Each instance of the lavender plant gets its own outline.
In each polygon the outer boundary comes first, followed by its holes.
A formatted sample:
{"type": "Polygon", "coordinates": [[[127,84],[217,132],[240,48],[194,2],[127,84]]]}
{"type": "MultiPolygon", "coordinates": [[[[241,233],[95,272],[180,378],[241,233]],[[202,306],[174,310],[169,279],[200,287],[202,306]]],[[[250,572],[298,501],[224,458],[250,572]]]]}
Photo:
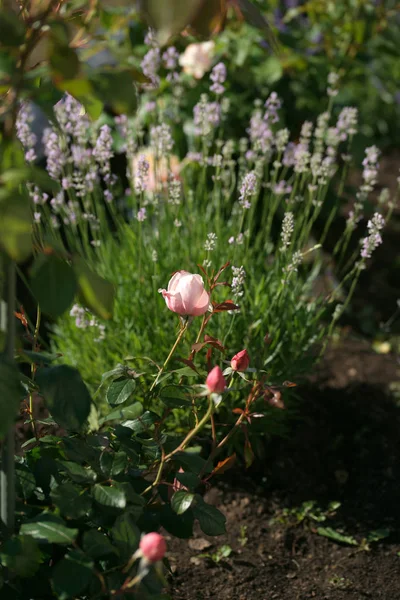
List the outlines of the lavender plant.
{"type": "MultiPolygon", "coordinates": [[[[138,114],[130,119],[123,115],[91,123],[81,105],[68,95],[55,108],[56,119],[43,137],[49,175],[61,183],[62,191],[54,199],[41,194],[37,188],[30,187],[38,244],[49,238],[73,251],[78,250],[99,273],[115,283],[117,295],[114,317],[109,323],[101,322],[78,304],[54,328],[53,347],[69,364],[78,365],[87,383],[96,387],[99,374],[125,362],[141,370],[146,355],[157,363],[164,358],[175,337],[174,323],[167,320],[157,291],[167,275],[182,268],[193,272],[198,264],[208,278],[223,264],[229,262],[225,293],[240,307],[209,323],[210,333],[230,354],[246,345],[257,367],[266,370],[275,385],[289,379],[298,381],[317,358],[340,313],[347,307],[360,272],[381,240],[380,232],[394,205],[391,199],[368,224],[368,236],[349,264],[346,247],[377,181],[378,149],[367,147],[362,183],[335,252],[341,280],[323,295],[314,293],[316,279],[330,270],[322,246],[341,204],[344,184],[351,160],[351,144],[357,129],[357,110],[347,106],[335,117],[334,101],[338,77],[329,78],[327,109],[314,123],[304,122],[298,142],[292,141],[283,120],[284,108],[275,91],[264,101],[255,100],[246,138],[237,140],[224,138],[224,127],[232,110],[224,93],[229,81],[225,66],[220,62],[211,70],[209,94],[202,94],[194,108],[192,121],[180,122],[179,99],[184,92],[185,77],[178,70],[178,54],[172,46],[162,56],[154,38],[149,36],[150,47],[141,65],[153,82],[143,86],[138,114]],[[127,161],[126,178],[118,179],[111,170],[111,158],[124,151],[127,161]],[[326,211],[328,190],[335,194],[335,203],[326,211]],[[316,233],[315,223],[325,222],[322,232],[316,233]],[[164,94],[160,90],[175,89],[175,94],[164,94]],[[186,144],[180,143],[183,128],[186,144]],[[339,300],[343,310],[334,310],[339,300]]],[[[20,113],[18,129],[29,161],[33,144],[26,107],[20,113]]],[[[188,354],[195,340],[188,330],[184,343],[188,354]]]]}

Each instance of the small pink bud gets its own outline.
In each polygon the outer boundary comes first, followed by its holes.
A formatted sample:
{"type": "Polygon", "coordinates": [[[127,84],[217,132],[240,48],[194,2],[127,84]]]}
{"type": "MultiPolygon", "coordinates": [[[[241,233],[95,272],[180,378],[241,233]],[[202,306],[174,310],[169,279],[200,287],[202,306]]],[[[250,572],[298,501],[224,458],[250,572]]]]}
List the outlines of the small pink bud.
{"type": "Polygon", "coordinates": [[[141,551],[143,555],[148,561],[152,562],[156,562],[162,560],[166,552],[166,544],[165,540],[163,536],[155,532],[151,532],[143,536],[140,542],[139,546],[141,551]]]}
{"type": "Polygon", "coordinates": [[[231,367],[233,371],[237,371],[241,372],[246,371],[249,366],[250,360],[248,353],[246,349],[244,349],[232,357],[231,362],[231,367]]]}
{"type": "Polygon", "coordinates": [[[219,366],[215,366],[209,373],[206,380],[206,385],[211,393],[215,392],[216,393],[221,393],[225,390],[226,386],[226,382],[221,369],[219,366]]]}

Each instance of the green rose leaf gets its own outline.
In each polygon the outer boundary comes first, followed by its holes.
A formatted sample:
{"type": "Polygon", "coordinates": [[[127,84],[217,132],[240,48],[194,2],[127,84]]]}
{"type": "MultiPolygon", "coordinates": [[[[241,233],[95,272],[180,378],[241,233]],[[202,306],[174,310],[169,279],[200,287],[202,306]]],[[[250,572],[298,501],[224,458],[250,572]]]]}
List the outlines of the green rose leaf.
{"type": "Polygon", "coordinates": [[[121,378],[116,380],[112,382],[107,391],[106,397],[108,402],[111,406],[118,405],[123,403],[130,398],[135,389],[136,385],[135,381],[132,379],[121,378]]]}
{"type": "Polygon", "coordinates": [[[226,532],[226,517],[215,507],[204,502],[200,495],[196,495],[196,503],[193,509],[194,515],[198,520],[202,531],[207,535],[214,536],[221,535],[226,532]]]}
{"type": "Polygon", "coordinates": [[[124,420],[134,419],[139,418],[143,411],[143,406],[139,401],[129,406],[120,408],[114,410],[105,417],[102,421],[105,422],[115,420],[119,420],[123,421],[124,420]]]}
{"type": "Polygon", "coordinates": [[[83,466],[72,461],[58,461],[61,466],[62,470],[66,471],[70,478],[74,481],[78,483],[94,483],[97,478],[96,473],[92,469],[83,467],[83,466]]]}
{"type": "Polygon", "coordinates": [[[45,400],[48,408],[56,422],[64,428],[75,431],[79,430],[86,421],[90,413],[91,401],[90,394],[79,373],[75,368],[65,365],[61,365],[47,368],[38,369],[36,377],[36,381],[45,400]]]}
{"type": "Polygon", "coordinates": [[[117,518],[111,532],[112,538],[120,553],[122,559],[128,559],[137,550],[140,539],[140,532],[135,523],[134,519],[130,513],[127,512],[117,518]]]}
{"type": "Polygon", "coordinates": [[[93,498],[100,504],[104,506],[116,508],[121,509],[125,508],[126,504],[126,497],[124,491],[119,488],[97,484],[93,486],[92,492],[93,498]]]}
{"type": "Polygon", "coordinates": [[[30,285],[33,293],[39,305],[44,312],[54,318],[61,316],[71,305],[73,301],[78,288],[76,278],[72,267],[64,260],[53,253],[39,255],[32,267],[30,285]]]}
{"type": "Polygon", "coordinates": [[[62,484],[52,490],[50,495],[53,503],[57,506],[62,514],[66,517],[73,519],[78,519],[87,515],[91,509],[92,501],[90,497],[80,489],[71,482],[62,484]]]}
{"type": "Polygon", "coordinates": [[[64,521],[60,518],[48,513],[43,513],[35,519],[21,525],[21,533],[28,535],[40,541],[44,542],[60,544],[70,544],[74,542],[78,534],[78,529],[71,528],[67,527],[64,521]]]}
{"type": "Polygon", "coordinates": [[[174,511],[179,515],[180,515],[187,511],[190,507],[196,495],[183,490],[178,490],[172,497],[171,502],[171,506],[174,511]]]}
{"type": "Polygon", "coordinates": [[[52,572],[52,584],[55,592],[60,600],[66,600],[70,598],[74,598],[85,590],[94,576],[93,571],[93,561],[80,551],[71,550],[62,560],[57,563],[52,572]]]}
{"type": "Polygon", "coordinates": [[[100,466],[103,473],[107,478],[112,478],[124,472],[127,466],[128,461],[127,456],[125,452],[121,451],[116,453],[107,452],[103,452],[100,458],[100,466]]]}
{"type": "Polygon", "coordinates": [[[34,576],[43,560],[41,552],[36,541],[31,537],[24,535],[8,539],[1,547],[0,558],[1,564],[9,569],[18,576],[23,578],[34,576]]]}
{"type": "Polygon", "coordinates": [[[132,420],[128,420],[123,422],[123,427],[130,429],[136,435],[145,431],[148,431],[157,420],[159,420],[159,416],[155,413],[149,411],[145,411],[139,418],[132,420]]]}
{"type": "Polygon", "coordinates": [[[186,406],[190,406],[190,402],[184,390],[181,386],[171,385],[167,385],[161,389],[160,394],[160,399],[164,404],[170,408],[180,408],[186,406]]]}
{"type": "Polygon", "coordinates": [[[117,550],[112,544],[105,534],[95,530],[90,530],[85,532],[83,538],[83,548],[86,553],[91,557],[95,559],[101,558],[101,557],[113,554],[118,554],[117,550]]]}
{"type": "Polygon", "coordinates": [[[189,471],[197,475],[204,469],[205,473],[211,473],[212,469],[212,464],[207,465],[206,461],[197,454],[192,453],[187,451],[185,452],[179,452],[175,454],[174,459],[178,464],[178,465],[182,467],[184,471],[189,471]]]}

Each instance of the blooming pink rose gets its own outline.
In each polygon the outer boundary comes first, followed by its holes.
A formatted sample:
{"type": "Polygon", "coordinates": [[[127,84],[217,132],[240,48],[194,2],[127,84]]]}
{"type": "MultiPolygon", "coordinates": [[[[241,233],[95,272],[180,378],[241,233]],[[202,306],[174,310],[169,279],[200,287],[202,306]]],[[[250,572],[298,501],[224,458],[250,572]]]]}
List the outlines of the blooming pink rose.
{"type": "Polygon", "coordinates": [[[249,366],[250,360],[248,353],[246,349],[244,349],[232,357],[231,362],[231,366],[232,370],[241,372],[246,371],[249,366]]]}
{"type": "Polygon", "coordinates": [[[225,390],[226,386],[226,381],[224,377],[221,369],[219,366],[215,366],[209,373],[206,380],[206,385],[211,393],[215,392],[216,393],[221,393],[225,390]]]}
{"type": "Polygon", "coordinates": [[[140,542],[139,547],[143,555],[148,561],[152,562],[156,562],[162,559],[166,552],[166,544],[165,540],[163,536],[155,532],[151,532],[143,536],[140,542]]]}
{"type": "Polygon", "coordinates": [[[204,314],[208,309],[210,302],[210,295],[205,289],[202,277],[198,274],[193,274],[182,270],[175,273],[169,281],[167,290],[163,289],[158,290],[163,296],[169,309],[177,314],[182,315],[198,316],[204,314]]]}

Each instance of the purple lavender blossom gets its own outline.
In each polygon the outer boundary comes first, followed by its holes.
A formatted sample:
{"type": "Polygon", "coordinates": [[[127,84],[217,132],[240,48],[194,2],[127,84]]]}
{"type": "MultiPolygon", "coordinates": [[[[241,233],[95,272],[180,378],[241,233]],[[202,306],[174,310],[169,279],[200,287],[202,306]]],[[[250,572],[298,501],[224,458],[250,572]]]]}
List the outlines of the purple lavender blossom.
{"type": "Polygon", "coordinates": [[[226,67],[224,63],[221,62],[214,66],[210,75],[210,78],[213,83],[210,88],[211,92],[215,93],[217,95],[221,95],[226,90],[222,84],[226,81],[227,72],[226,67]]]}
{"type": "Polygon", "coordinates": [[[108,189],[105,189],[104,192],[104,197],[105,201],[109,204],[113,201],[113,196],[112,192],[108,189]]]}
{"type": "Polygon", "coordinates": [[[285,180],[281,180],[273,186],[273,190],[274,194],[279,195],[283,195],[290,194],[292,191],[292,186],[289,185],[285,180]]]}
{"type": "Polygon", "coordinates": [[[60,128],[70,141],[73,141],[79,145],[86,145],[89,136],[90,128],[90,121],[86,114],[84,107],[77,100],[67,93],[54,107],[54,111],[60,128]]]}
{"type": "Polygon", "coordinates": [[[149,50],[144,57],[141,63],[141,68],[145,76],[147,76],[151,81],[151,85],[147,85],[148,89],[153,89],[159,86],[160,80],[157,74],[161,63],[160,50],[157,46],[149,50]]]}
{"type": "Polygon", "coordinates": [[[36,135],[32,131],[30,125],[33,120],[33,114],[31,108],[28,104],[22,104],[20,108],[16,122],[16,132],[18,138],[25,150],[25,158],[28,163],[35,161],[37,157],[34,148],[37,141],[36,135]]]}
{"type": "Polygon", "coordinates": [[[365,238],[364,238],[362,242],[361,257],[365,259],[370,258],[374,250],[382,243],[382,239],[380,233],[385,225],[385,221],[380,213],[375,213],[372,218],[372,219],[368,221],[367,226],[368,231],[369,235],[365,238]]]}
{"type": "Polygon", "coordinates": [[[357,108],[351,107],[344,107],[340,113],[337,122],[336,127],[338,131],[340,137],[340,141],[346,141],[350,137],[354,136],[357,132],[358,111],[357,108]]]}
{"type": "Polygon", "coordinates": [[[113,141],[111,134],[111,128],[107,125],[103,125],[100,129],[100,134],[96,141],[95,146],[93,150],[93,156],[101,166],[101,168],[103,175],[110,173],[111,169],[110,165],[110,161],[113,155],[112,149],[113,141]]]}
{"type": "Polygon", "coordinates": [[[368,194],[373,188],[377,181],[377,177],[379,165],[379,161],[378,163],[380,152],[376,146],[372,146],[365,149],[365,157],[362,163],[363,167],[364,167],[362,176],[364,182],[361,188],[361,192],[368,194]]]}
{"type": "Polygon", "coordinates": [[[282,162],[284,166],[289,167],[294,166],[295,162],[295,158],[296,144],[293,142],[289,142],[285,150],[283,157],[282,162]]]}
{"type": "Polygon", "coordinates": [[[149,174],[150,164],[146,159],[144,155],[140,155],[138,160],[136,172],[135,186],[135,190],[137,194],[143,193],[147,189],[149,174]]]}
{"type": "Polygon", "coordinates": [[[272,92],[267,100],[266,99],[265,106],[266,110],[264,116],[264,120],[274,123],[278,122],[279,120],[278,112],[281,107],[281,102],[276,92],[272,92]]]}
{"type": "Polygon", "coordinates": [[[59,179],[67,162],[68,158],[65,151],[63,151],[61,141],[59,136],[52,128],[46,128],[43,133],[42,141],[44,146],[44,153],[47,159],[47,170],[50,176],[54,179],[59,179]]]}
{"type": "Polygon", "coordinates": [[[244,176],[240,189],[239,204],[245,209],[249,209],[251,205],[249,200],[254,194],[256,190],[257,182],[257,177],[254,171],[251,171],[244,176]]]}
{"type": "Polygon", "coordinates": [[[172,71],[176,69],[178,63],[179,57],[180,56],[177,50],[174,46],[171,46],[163,53],[162,58],[164,65],[166,69],[172,71]]]}
{"type": "Polygon", "coordinates": [[[273,139],[273,135],[268,122],[263,119],[261,110],[257,109],[253,112],[250,122],[250,126],[248,132],[253,146],[256,151],[260,151],[265,154],[271,150],[273,139]]]}
{"type": "Polygon", "coordinates": [[[155,151],[158,156],[162,156],[166,154],[173,149],[173,140],[170,127],[164,123],[163,124],[156,126],[151,127],[150,136],[151,144],[155,151]]]}
{"type": "Polygon", "coordinates": [[[146,209],[147,208],[143,207],[138,210],[137,215],[136,217],[139,222],[143,222],[146,218],[147,217],[146,213],[146,209]]]}
{"type": "Polygon", "coordinates": [[[221,118],[221,109],[218,102],[208,102],[208,98],[206,94],[201,94],[200,102],[195,105],[193,110],[195,130],[197,135],[201,135],[205,136],[210,134],[213,130],[213,129],[219,125],[221,118]]]}

